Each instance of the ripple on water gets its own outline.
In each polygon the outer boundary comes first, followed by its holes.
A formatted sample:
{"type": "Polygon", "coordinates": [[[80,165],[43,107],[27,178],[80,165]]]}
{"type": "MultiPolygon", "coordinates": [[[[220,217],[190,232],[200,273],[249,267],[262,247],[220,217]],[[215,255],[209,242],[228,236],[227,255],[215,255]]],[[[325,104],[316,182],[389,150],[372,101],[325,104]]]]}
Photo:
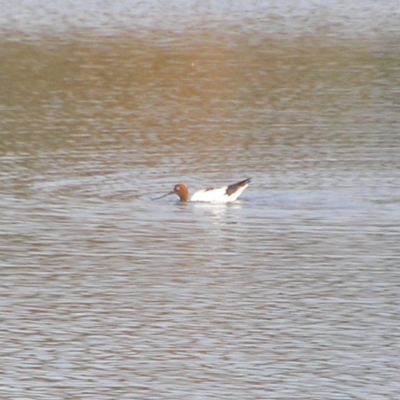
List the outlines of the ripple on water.
{"type": "Polygon", "coordinates": [[[1,87],[6,96],[0,121],[1,170],[0,175],[0,278],[1,352],[0,398],[35,398],[124,399],[141,398],[340,399],[347,398],[400,399],[399,370],[399,238],[400,232],[398,110],[398,52],[385,32],[398,32],[391,1],[374,5],[352,1],[340,6],[302,3],[289,10],[290,2],[224,5],[242,13],[229,14],[223,4],[193,7],[190,2],[175,11],[165,4],[166,13],[154,13],[154,3],[110,2],[99,7],[94,2],[63,2],[38,6],[15,1],[2,11],[17,28],[27,22],[28,41],[11,35],[3,49],[1,87]],[[236,203],[225,205],[178,203],[174,197],[151,201],[183,181],[193,190],[233,182],[250,176],[253,182],[236,203]],[[50,35],[36,40],[28,30],[50,25],[66,16],[60,27],[71,26],[70,17],[81,27],[105,25],[103,33],[117,25],[121,28],[144,9],[139,25],[154,24],[160,29],[124,32],[114,37],[96,35],[78,37],[50,35]],[[207,32],[183,29],[175,12],[189,23],[206,17],[207,32]],[[342,36],[328,25],[314,37],[313,27],[345,20],[342,36]],[[174,23],[181,34],[166,32],[161,38],[158,30],[174,23]],[[348,25],[353,33],[373,32],[361,39],[348,40],[348,25]],[[235,16],[246,25],[228,29],[235,16]],[[290,34],[303,24],[293,41],[290,34]]]}

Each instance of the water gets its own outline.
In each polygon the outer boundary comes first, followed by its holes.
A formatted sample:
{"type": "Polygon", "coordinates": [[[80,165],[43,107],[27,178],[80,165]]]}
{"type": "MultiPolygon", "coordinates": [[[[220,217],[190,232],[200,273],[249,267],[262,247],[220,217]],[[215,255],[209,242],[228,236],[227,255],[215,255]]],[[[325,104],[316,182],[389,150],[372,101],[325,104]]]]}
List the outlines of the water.
{"type": "Polygon", "coordinates": [[[291,10],[288,4],[229,5],[226,15],[216,6],[199,10],[189,2],[176,9],[181,19],[162,18],[151,3],[142,20],[111,7],[108,14],[94,4],[72,7],[65,26],[58,24],[64,3],[51,12],[41,11],[44,23],[39,25],[33,1],[30,14],[15,1],[1,11],[10,25],[3,24],[0,52],[0,295],[0,398],[15,399],[77,398],[82,399],[256,399],[399,399],[400,222],[399,30],[391,2],[383,2],[379,10],[353,2],[340,12],[355,11],[343,31],[334,24],[343,20],[334,4],[321,20],[322,10],[312,2],[291,10]],[[154,202],[153,198],[171,190],[175,183],[185,182],[191,190],[234,182],[249,176],[254,180],[237,202],[227,205],[181,204],[172,196],[154,202]],[[283,17],[261,29],[267,7],[275,7],[283,17]],[[291,18],[302,30],[281,29],[291,18]],[[140,28],[131,30],[118,23],[125,19],[140,28]],[[97,20],[89,16],[102,14],[105,20],[97,20]],[[375,22],[387,21],[376,30],[375,22]]]}

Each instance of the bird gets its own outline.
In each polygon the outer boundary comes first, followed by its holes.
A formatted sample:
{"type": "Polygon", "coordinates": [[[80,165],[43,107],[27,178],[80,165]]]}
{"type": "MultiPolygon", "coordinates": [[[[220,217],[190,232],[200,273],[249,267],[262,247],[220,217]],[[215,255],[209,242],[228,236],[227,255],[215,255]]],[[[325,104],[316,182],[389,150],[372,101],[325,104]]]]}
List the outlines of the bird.
{"type": "Polygon", "coordinates": [[[235,201],[240,195],[247,187],[251,181],[251,177],[230,185],[217,188],[209,188],[200,190],[196,192],[190,197],[189,195],[189,191],[186,185],[182,183],[176,184],[171,192],[157,198],[153,200],[155,200],[174,194],[178,195],[181,202],[197,202],[220,203],[227,203],[235,201]]]}

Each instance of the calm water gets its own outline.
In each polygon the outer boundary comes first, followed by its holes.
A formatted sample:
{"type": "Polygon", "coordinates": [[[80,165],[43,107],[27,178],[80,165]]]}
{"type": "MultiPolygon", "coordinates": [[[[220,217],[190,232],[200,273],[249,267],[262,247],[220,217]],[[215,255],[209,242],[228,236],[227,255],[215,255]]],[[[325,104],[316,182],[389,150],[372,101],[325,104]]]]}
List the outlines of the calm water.
{"type": "Polygon", "coordinates": [[[118,2],[103,8],[94,1],[87,4],[15,2],[5,5],[0,13],[0,314],[0,399],[400,399],[400,53],[400,15],[393,12],[396,2],[350,2],[342,9],[334,2],[302,2],[302,6],[291,7],[289,2],[262,2],[246,6],[230,2],[210,7],[184,1],[157,11],[157,3],[118,2]],[[253,182],[234,205],[179,204],[173,196],[155,202],[151,199],[172,189],[174,183],[185,182],[192,190],[229,183],[252,176],[253,182]]]}

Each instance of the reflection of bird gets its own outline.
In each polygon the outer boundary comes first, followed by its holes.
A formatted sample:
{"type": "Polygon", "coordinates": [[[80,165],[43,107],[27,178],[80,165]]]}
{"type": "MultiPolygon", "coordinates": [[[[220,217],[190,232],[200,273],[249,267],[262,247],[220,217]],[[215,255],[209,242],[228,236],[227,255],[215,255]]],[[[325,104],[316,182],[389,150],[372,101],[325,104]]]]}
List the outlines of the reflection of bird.
{"type": "Polygon", "coordinates": [[[174,190],[159,198],[174,194],[178,195],[181,201],[203,202],[218,203],[226,203],[235,201],[246,188],[252,179],[249,178],[242,181],[232,184],[228,186],[217,188],[209,188],[197,191],[190,198],[188,188],[183,184],[179,184],[175,185],[174,190]]]}

